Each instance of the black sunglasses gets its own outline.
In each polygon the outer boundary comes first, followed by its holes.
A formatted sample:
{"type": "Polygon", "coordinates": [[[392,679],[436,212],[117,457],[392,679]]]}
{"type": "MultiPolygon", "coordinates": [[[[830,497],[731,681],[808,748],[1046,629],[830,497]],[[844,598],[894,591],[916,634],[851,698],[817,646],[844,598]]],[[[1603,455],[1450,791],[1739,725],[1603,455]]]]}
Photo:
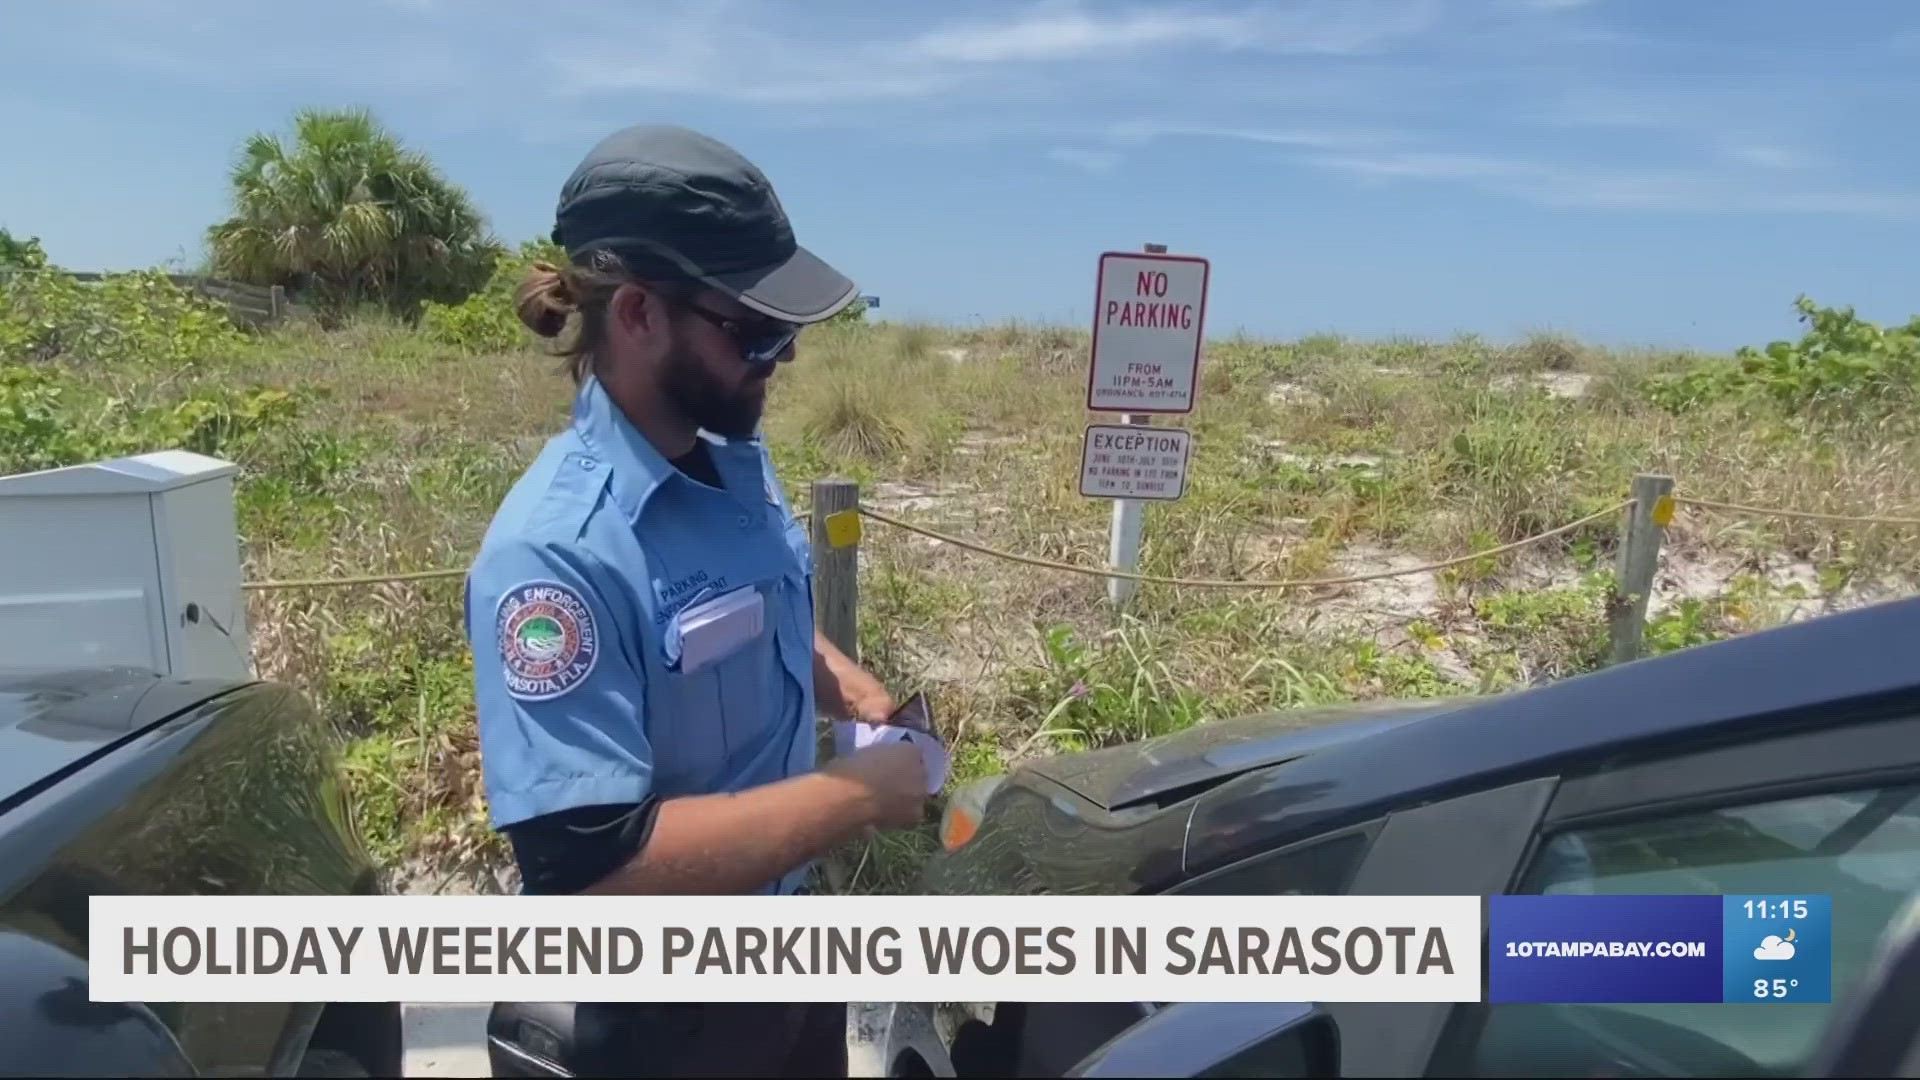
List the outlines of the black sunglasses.
{"type": "Polygon", "coordinates": [[[767,317],[738,317],[725,315],[707,309],[686,296],[669,294],[669,299],[729,335],[740,349],[744,360],[751,366],[757,368],[774,365],[791,348],[802,329],[799,325],[767,317]]]}

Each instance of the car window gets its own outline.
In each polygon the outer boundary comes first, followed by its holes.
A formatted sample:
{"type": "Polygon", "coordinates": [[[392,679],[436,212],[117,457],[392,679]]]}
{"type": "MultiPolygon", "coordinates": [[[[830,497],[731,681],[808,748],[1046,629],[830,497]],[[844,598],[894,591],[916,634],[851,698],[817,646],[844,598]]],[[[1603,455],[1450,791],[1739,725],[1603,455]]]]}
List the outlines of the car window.
{"type": "Polygon", "coordinates": [[[1278,1033],[1237,1053],[1230,1058],[1194,1074],[1203,1080],[1252,1080],[1256,1078],[1286,1078],[1318,1075],[1309,1059],[1307,1045],[1298,1030],[1286,1030],[1278,1033]]]}
{"type": "Polygon", "coordinates": [[[1267,855],[1256,857],[1173,891],[1196,895],[1273,896],[1282,895],[1333,895],[1342,894],[1371,838],[1370,832],[1348,832],[1267,855]]]}
{"type": "MultiPolygon", "coordinates": [[[[1868,967],[1880,934],[1920,886],[1920,785],[1902,785],[1749,803],[1559,834],[1543,845],[1515,892],[1541,894],[1826,894],[1832,898],[1832,1000],[1841,1002],[1868,967]]],[[[1826,1027],[1833,1004],[1727,1004],[1574,1005],[1506,1004],[1463,1007],[1435,1059],[1429,1075],[1522,1076],[1801,1076],[1826,1027]]]]}
{"type": "Polygon", "coordinates": [[[1211,1078],[1328,1076],[1338,1072],[1338,1032],[1331,1014],[1306,1004],[1187,1002],[1161,1008],[1092,1051],[1070,1071],[1021,1069],[1014,1076],[1179,1076],[1211,1078]]]}

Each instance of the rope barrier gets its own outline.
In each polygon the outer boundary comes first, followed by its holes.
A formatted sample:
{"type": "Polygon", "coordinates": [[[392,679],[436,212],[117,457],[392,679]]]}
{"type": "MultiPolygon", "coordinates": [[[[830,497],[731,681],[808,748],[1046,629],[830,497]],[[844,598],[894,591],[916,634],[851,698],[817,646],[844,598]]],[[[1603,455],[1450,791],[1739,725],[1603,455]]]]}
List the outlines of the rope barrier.
{"type": "Polygon", "coordinates": [[[1859,524],[1868,524],[1920,526],[1920,518],[1898,517],[1881,517],[1835,514],[1772,508],[1765,508],[1701,499],[1673,496],[1674,504],[1707,509],[1749,514],[1759,516],[1769,516],[1859,524]]]}
{"type": "Polygon", "coordinates": [[[1101,578],[1118,578],[1148,583],[1203,588],[1285,589],[1292,588],[1315,588],[1360,583],[1433,571],[1493,557],[1567,533],[1592,522],[1619,513],[1635,503],[1629,499],[1618,504],[1545,532],[1484,551],[1418,566],[1394,570],[1329,578],[1243,581],[1211,579],[1187,579],[1138,574],[1084,566],[1006,552],[903,521],[878,511],[862,508],[860,513],[877,521],[945,543],[988,556],[1039,567],[1101,578]]]}
{"type": "MultiPolygon", "coordinates": [[[[1005,551],[921,526],[870,508],[860,507],[861,515],[902,530],[986,556],[1032,566],[1093,577],[1126,579],[1145,583],[1197,588],[1284,589],[1318,588],[1354,584],[1440,570],[1496,556],[1551,539],[1635,505],[1629,500],[1542,533],[1480,552],[1396,570],[1324,578],[1265,580],[1192,579],[1139,574],[1073,564],[1005,551]]],[[[1849,515],[1760,507],[1673,495],[1674,505],[1768,517],[1781,517],[1858,524],[1920,527],[1920,518],[1849,515]]],[[[243,583],[243,589],[253,591],[336,587],[461,577],[467,573],[465,567],[404,573],[346,577],[253,581],[243,583]]],[[[795,520],[810,520],[811,508],[795,510],[795,520]]]]}
{"type": "Polygon", "coordinates": [[[454,568],[394,574],[358,576],[354,577],[253,581],[243,583],[242,588],[247,590],[298,589],[370,584],[457,577],[464,576],[468,571],[464,568],[454,568]]]}

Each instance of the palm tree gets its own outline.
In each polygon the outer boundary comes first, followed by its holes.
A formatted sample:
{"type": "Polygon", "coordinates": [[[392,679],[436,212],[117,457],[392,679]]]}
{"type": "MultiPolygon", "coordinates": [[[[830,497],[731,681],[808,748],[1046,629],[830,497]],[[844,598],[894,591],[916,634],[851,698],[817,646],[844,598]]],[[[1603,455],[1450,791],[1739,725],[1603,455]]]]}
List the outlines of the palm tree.
{"type": "Polygon", "coordinates": [[[272,133],[257,133],[248,138],[231,173],[233,214],[207,231],[214,273],[252,284],[280,285],[303,296],[325,325],[334,325],[355,302],[376,301],[410,317],[424,300],[455,302],[483,285],[501,248],[465,192],[444,178],[426,156],[407,149],[365,110],[306,109],[296,113],[291,146],[272,133]]]}

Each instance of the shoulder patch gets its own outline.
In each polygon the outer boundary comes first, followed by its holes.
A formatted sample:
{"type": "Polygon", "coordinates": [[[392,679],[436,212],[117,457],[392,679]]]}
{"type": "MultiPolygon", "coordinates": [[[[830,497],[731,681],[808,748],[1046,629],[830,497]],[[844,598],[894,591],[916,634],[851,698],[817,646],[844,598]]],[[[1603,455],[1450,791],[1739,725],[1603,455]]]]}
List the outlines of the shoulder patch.
{"type": "Polygon", "coordinates": [[[496,634],[509,695],[523,701],[542,701],[559,697],[583,682],[595,667],[600,646],[591,607],[575,589],[554,581],[531,581],[514,586],[505,592],[496,613],[496,634]]]}

